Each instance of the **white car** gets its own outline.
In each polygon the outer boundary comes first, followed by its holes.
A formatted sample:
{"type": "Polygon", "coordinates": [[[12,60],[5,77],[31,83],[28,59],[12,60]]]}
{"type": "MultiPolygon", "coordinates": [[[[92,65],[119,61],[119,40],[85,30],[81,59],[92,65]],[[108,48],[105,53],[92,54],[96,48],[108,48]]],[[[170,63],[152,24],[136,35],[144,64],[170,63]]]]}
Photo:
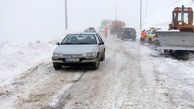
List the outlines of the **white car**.
{"type": "Polygon", "coordinates": [[[61,43],[57,43],[58,47],[55,49],[52,58],[54,70],[55,69],[57,70],[62,68],[62,66],[72,66],[76,65],[85,64],[89,66],[91,66],[96,69],[98,69],[100,64],[100,61],[104,61],[105,59],[105,49],[104,42],[98,33],[82,33],[78,34],[69,34],[63,39],[61,43]]]}

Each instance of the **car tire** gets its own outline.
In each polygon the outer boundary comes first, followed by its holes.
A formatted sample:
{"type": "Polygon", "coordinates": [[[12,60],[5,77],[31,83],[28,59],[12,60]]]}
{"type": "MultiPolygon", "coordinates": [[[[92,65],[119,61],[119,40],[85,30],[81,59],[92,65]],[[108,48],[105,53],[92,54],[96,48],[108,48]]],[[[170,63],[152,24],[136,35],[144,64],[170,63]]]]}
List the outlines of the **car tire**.
{"type": "Polygon", "coordinates": [[[54,63],[53,62],[53,66],[55,70],[59,70],[62,69],[62,65],[61,65],[54,63]]]}
{"type": "Polygon", "coordinates": [[[96,71],[99,67],[100,65],[100,59],[98,54],[96,61],[93,66],[96,71]]]}
{"type": "Polygon", "coordinates": [[[148,41],[149,44],[152,44],[152,38],[149,38],[148,41]]]}
{"type": "Polygon", "coordinates": [[[136,38],[133,38],[132,41],[136,41],[136,38]]]}
{"type": "Polygon", "coordinates": [[[125,38],[121,37],[121,40],[124,41],[124,39],[125,38]]]}
{"type": "Polygon", "coordinates": [[[160,42],[158,40],[154,40],[153,43],[155,47],[156,47],[160,46],[160,42]]]}

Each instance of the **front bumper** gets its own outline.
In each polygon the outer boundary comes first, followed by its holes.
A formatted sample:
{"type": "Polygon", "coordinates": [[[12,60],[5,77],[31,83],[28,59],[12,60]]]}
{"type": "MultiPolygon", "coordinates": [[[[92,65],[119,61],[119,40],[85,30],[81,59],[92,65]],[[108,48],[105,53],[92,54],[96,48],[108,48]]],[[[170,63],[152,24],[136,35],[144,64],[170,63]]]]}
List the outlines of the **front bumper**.
{"type": "Polygon", "coordinates": [[[96,58],[92,58],[88,59],[84,58],[79,58],[79,61],[77,62],[69,62],[63,61],[66,59],[64,58],[56,58],[52,57],[52,59],[53,63],[64,64],[75,64],[88,63],[92,63],[96,62],[96,58]]]}

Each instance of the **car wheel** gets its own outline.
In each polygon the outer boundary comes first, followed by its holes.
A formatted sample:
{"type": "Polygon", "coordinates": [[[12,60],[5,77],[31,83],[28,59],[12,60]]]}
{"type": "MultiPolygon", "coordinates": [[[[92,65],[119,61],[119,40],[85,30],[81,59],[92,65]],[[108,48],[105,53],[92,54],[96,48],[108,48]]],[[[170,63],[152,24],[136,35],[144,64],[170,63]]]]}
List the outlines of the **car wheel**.
{"type": "Polygon", "coordinates": [[[53,66],[55,70],[63,69],[62,68],[62,66],[58,64],[54,63],[53,62],[53,66]]]}
{"type": "Polygon", "coordinates": [[[133,38],[132,41],[136,41],[136,38],[133,38]]]}
{"type": "Polygon", "coordinates": [[[148,40],[149,45],[150,44],[152,44],[152,39],[150,37],[148,40]]]}
{"type": "Polygon", "coordinates": [[[154,40],[154,42],[153,42],[156,47],[159,46],[160,46],[160,42],[158,40],[154,40]]]}
{"type": "Polygon", "coordinates": [[[95,64],[94,62],[94,69],[98,69],[100,65],[100,59],[98,54],[95,64]]]}
{"type": "Polygon", "coordinates": [[[125,38],[121,37],[121,40],[124,41],[124,39],[125,38]]]}

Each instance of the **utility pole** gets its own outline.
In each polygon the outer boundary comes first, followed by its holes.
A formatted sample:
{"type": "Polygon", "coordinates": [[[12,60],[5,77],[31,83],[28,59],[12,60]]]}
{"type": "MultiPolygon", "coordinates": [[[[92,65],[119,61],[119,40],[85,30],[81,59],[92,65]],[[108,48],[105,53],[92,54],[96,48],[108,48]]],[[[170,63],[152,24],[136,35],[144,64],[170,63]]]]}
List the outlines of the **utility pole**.
{"type": "Polygon", "coordinates": [[[140,30],[142,30],[142,0],[140,0],[140,30]]]}
{"type": "Polygon", "coordinates": [[[67,0],[65,0],[65,28],[67,31],[68,27],[68,15],[67,4],[67,0]]]}

